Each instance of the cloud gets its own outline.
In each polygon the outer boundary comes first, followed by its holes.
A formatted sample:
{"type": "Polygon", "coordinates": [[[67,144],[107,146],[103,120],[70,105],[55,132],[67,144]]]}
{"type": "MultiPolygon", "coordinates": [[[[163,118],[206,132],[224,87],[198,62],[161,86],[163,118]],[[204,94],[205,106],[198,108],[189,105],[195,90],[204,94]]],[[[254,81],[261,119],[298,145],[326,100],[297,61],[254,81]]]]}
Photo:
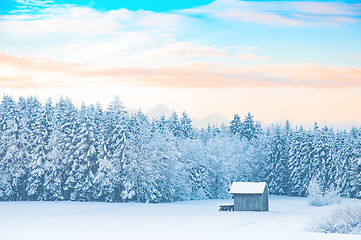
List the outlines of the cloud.
{"type": "Polygon", "coordinates": [[[360,4],[349,4],[338,2],[318,2],[314,1],[316,2],[288,2],[287,5],[288,5],[294,9],[301,13],[308,14],[326,15],[341,16],[360,16],[361,6],[360,4]]]}
{"type": "Polygon", "coordinates": [[[23,39],[24,45],[30,44],[28,48],[31,53],[14,55],[15,49],[11,54],[4,52],[0,53],[0,87],[18,89],[22,88],[79,87],[83,84],[97,84],[170,87],[177,88],[222,88],[245,87],[272,87],[277,86],[317,88],[349,88],[360,85],[361,74],[359,68],[303,63],[282,65],[278,64],[264,64],[270,58],[259,53],[261,49],[257,46],[226,46],[222,44],[216,46],[201,44],[202,41],[191,41],[185,37],[181,40],[177,37],[195,21],[193,15],[202,14],[212,17],[238,21],[293,26],[321,25],[328,21],[338,24],[360,20],[360,5],[337,3],[269,2],[246,2],[230,0],[219,0],[201,7],[168,13],[156,13],[142,10],[136,11],[122,9],[103,12],[90,8],[65,5],[42,9],[34,14],[22,14],[0,16],[0,34],[18,39],[23,39]],[[32,41],[37,43],[32,52],[32,41]]]}
{"type": "Polygon", "coordinates": [[[49,4],[53,4],[55,2],[52,0],[15,0],[15,2],[16,2],[23,5],[37,6],[41,6],[49,4]]]}
{"type": "Polygon", "coordinates": [[[50,59],[35,57],[12,56],[4,52],[0,52],[0,86],[6,88],[14,89],[37,88],[68,86],[72,86],[71,82],[67,81],[63,76],[66,76],[65,72],[74,71],[80,66],[76,64],[54,61],[50,59]]]}
{"type": "Polygon", "coordinates": [[[270,25],[283,26],[287,26],[291,27],[296,26],[306,26],[310,27],[330,25],[338,25],[346,23],[360,23],[361,11],[361,4],[350,4],[334,2],[326,2],[322,3],[318,2],[297,2],[277,1],[269,2],[226,0],[218,0],[206,5],[190,9],[181,10],[180,13],[191,15],[202,15],[213,18],[217,18],[232,21],[270,25]]]}
{"type": "Polygon", "coordinates": [[[325,66],[318,64],[293,64],[291,65],[272,65],[254,66],[248,69],[258,75],[268,78],[283,78],[287,80],[287,84],[291,85],[315,88],[349,88],[361,86],[361,69],[353,67],[325,66]]]}
{"type": "Polygon", "coordinates": [[[129,86],[148,86],[182,88],[226,88],[249,87],[285,87],[330,88],[349,88],[361,86],[361,69],[352,67],[324,66],[316,64],[271,65],[241,66],[236,67],[218,66],[198,62],[179,64],[171,66],[155,67],[105,67],[101,68],[68,62],[57,62],[50,59],[12,56],[4,52],[0,54],[0,87],[15,89],[28,88],[71,87],[80,87],[85,84],[89,85],[106,84],[115,86],[125,84],[129,86]],[[13,69],[10,74],[5,71],[1,71],[4,67],[13,69]]]}
{"type": "Polygon", "coordinates": [[[17,13],[15,14],[24,13],[34,13],[38,11],[40,11],[45,8],[54,7],[52,6],[57,6],[54,2],[53,0],[12,0],[14,1],[17,8],[14,10],[10,12],[13,13],[17,13]]]}
{"type": "Polygon", "coordinates": [[[189,17],[176,13],[156,13],[142,10],[134,11],[122,9],[103,12],[87,7],[79,7],[66,5],[43,9],[37,14],[29,14],[11,15],[0,17],[0,33],[19,39],[24,39],[24,42],[36,43],[34,50],[29,50],[35,55],[66,62],[79,62],[85,65],[96,65],[100,67],[115,66],[132,67],[155,67],[197,61],[206,63],[224,61],[262,61],[268,58],[257,53],[258,47],[245,48],[228,46],[224,47],[218,47],[199,44],[188,41],[182,41],[177,39],[184,29],[190,27],[189,17]]]}
{"type": "Polygon", "coordinates": [[[87,34],[96,35],[108,33],[117,30],[123,26],[115,19],[108,15],[90,8],[80,7],[63,7],[45,8],[41,13],[33,15],[28,14],[26,20],[27,21],[17,21],[18,15],[13,15],[4,17],[4,20],[0,22],[1,29],[5,32],[36,35],[42,35],[54,33],[60,34],[65,33],[67,34],[72,33],[77,35],[82,34],[87,34]]]}
{"type": "Polygon", "coordinates": [[[22,12],[15,14],[0,16],[0,23],[1,31],[11,33],[28,34],[32,35],[59,34],[73,34],[77,35],[84,34],[96,36],[105,34],[114,35],[120,32],[126,32],[130,30],[135,31],[149,31],[154,30],[171,32],[176,30],[186,22],[188,17],[179,14],[161,13],[157,13],[143,10],[133,11],[125,9],[106,11],[98,11],[89,7],[69,5],[51,5],[51,7],[42,8],[34,12],[22,12]]]}
{"type": "Polygon", "coordinates": [[[78,7],[74,5],[56,5],[53,1],[23,0],[18,0],[24,7],[30,7],[14,14],[0,16],[0,31],[2,32],[43,36],[43,35],[55,33],[59,36],[72,34],[76,36],[83,35],[99,36],[103,37],[126,33],[130,31],[141,31],[156,35],[166,34],[175,35],[180,34],[183,30],[197,22],[198,15],[203,15],[207,17],[239,22],[284,26],[317,26],[334,25],[361,22],[361,4],[353,4],[326,2],[254,2],[231,0],[218,0],[204,6],[164,13],[159,13],[141,10],[135,11],[124,9],[105,11],[98,11],[89,7],[78,7]],[[42,6],[34,11],[34,6],[42,6]]]}

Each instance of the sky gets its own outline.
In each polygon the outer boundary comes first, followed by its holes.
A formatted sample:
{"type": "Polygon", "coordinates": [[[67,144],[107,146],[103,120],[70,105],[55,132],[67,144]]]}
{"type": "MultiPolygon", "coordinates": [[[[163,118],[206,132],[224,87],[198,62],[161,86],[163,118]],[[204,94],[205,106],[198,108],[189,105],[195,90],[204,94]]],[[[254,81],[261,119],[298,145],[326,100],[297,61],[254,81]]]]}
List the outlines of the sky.
{"type": "Polygon", "coordinates": [[[43,101],[50,97],[56,100],[63,96],[69,97],[76,105],[101,103],[105,109],[117,94],[128,110],[140,109],[144,112],[186,112],[194,121],[196,125],[205,126],[208,121],[229,123],[236,113],[244,117],[249,111],[259,120],[266,124],[283,122],[287,120],[296,125],[312,126],[315,121],[340,128],[361,127],[361,3],[355,1],[255,1],[222,0],[176,1],[42,0],[0,0],[0,95],[25,96],[36,96],[43,101]]]}

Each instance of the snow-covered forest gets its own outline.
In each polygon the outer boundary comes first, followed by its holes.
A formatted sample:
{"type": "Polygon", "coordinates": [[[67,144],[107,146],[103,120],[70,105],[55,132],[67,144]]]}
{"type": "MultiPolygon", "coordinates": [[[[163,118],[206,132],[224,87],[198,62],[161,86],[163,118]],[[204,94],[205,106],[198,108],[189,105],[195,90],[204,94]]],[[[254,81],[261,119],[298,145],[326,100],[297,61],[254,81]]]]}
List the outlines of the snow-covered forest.
{"type": "Polygon", "coordinates": [[[36,97],[22,98],[16,101],[11,96],[4,96],[0,105],[0,200],[60,200],[126,202],[130,201],[147,202],[165,202],[181,200],[198,199],[228,198],[229,187],[233,181],[265,181],[269,184],[270,194],[305,196],[311,179],[316,179],[324,191],[333,188],[343,196],[361,198],[361,130],[355,128],[350,131],[336,131],[328,127],[319,128],[316,123],[313,129],[292,126],[287,122],[283,125],[274,125],[266,128],[254,120],[251,114],[241,117],[236,114],[228,126],[210,126],[205,129],[195,129],[190,118],[185,112],[179,115],[175,112],[168,118],[150,119],[140,111],[134,114],[128,114],[118,97],[105,109],[98,105],[75,107],[70,99],[62,98],[55,103],[49,99],[44,105],[36,97]]]}

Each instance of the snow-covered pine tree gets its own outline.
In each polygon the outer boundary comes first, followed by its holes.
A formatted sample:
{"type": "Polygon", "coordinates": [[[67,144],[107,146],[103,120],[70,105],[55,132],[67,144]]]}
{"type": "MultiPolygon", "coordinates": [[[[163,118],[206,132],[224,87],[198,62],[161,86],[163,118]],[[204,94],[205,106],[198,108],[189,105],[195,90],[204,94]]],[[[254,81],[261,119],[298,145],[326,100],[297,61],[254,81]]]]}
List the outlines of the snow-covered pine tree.
{"type": "Polygon", "coordinates": [[[47,148],[49,152],[48,152],[44,166],[44,200],[63,200],[64,198],[63,194],[65,181],[63,180],[65,174],[64,172],[66,168],[63,161],[63,153],[61,148],[58,144],[61,139],[61,134],[57,126],[55,126],[50,136],[49,142],[47,148]]]}
{"type": "Polygon", "coordinates": [[[311,179],[310,176],[310,154],[312,147],[312,139],[311,135],[303,130],[302,125],[293,135],[290,146],[288,166],[290,174],[290,185],[291,183],[290,193],[295,196],[306,196],[307,192],[307,188],[311,179]]]}
{"type": "Polygon", "coordinates": [[[0,122],[1,126],[0,133],[0,173],[1,171],[0,180],[0,200],[16,200],[17,198],[16,188],[13,184],[13,177],[17,172],[17,167],[12,156],[12,152],[16,152],[17,148],[16,143],[16,138],[15,131],[17,131],[18,126],[17,122],[18,116],[18,112],[16,103],[12,97],[5,95],[4,96],[0,105],[0,122]]]}
{"type": "Polygon", "coordinates": [[[150,165],[153,171],[152,176],[154,179],[157,190],[158,195],[154,200],[154,202],[167,202],[177,200],[184,200],[185,176],[185,172],[184,167],[180,161],[180,154],[178,150],[176,145],[176,141],[174,135],[167,129],[162,130],[160,129],[155,129],[148,144],[147,148],[150,153],[149,158],[150,165]]]}
{"type": "Polygon", "coordinates": [[[30,156],[29,150],[30,148],[28,140],[29,140],[29,132],[26,126],[25,117],[26,101],[24,98],[20,98],[18,104],[10,97],[5,96],[1,105],[1,110],[2,114],[5,118],[2,135],[0,141],[1,157],[0,162],[1,166],[0,168],[2,175],[0,195],[5,200],[27,200],[26,186],[28,175],[29,160],[30,156]]]}
{"type": "Polygon", "coordinates": [[[239,134],[241,133],[242,127],[242,123],[240,118],[238,114],[236,114],[235,113],[234,118],[230,123],[230,128],[229,126],[230,132],[232,135],[239,134]]]}
{"type": "Polygon", "coordinates": [[[353,139],[357,139],[359,135],[361,132],[361,128],[359,129],[355,127],[352,127],[350,131],[349,132],[350,137],[355,138],[353,139]]]}
{"type": "Polygon", "coordinates": [[[328,176],[326,180],[327,182],[326,181],[327,186],[325,190],[328,192],[333,188],[332,191],[337,191],[337,189],[335,189],[335,183],[337,182],[337,178],[338,174],[337,173],[338,169],[340,169],[340,163],[336,158],[336,154],[340,147],[336,141],[336,135],[332,127],[331,128],[325,127],[322,130],[326,133],[324,133],[327,137],[327,138],[330,150],[329,154],[330,156],[330,160],[328,170],[328,176]]]}
{"type": "Polygon", "coordinates": [[[346,131],[339,131],[336,136],[336,141],[337,145],[333,162],[335,174],[334,175],[334,182],[337,190],[342,196],[346,197],[350,197],[350,174],[351,168],[352,150],[355,143],[354,139],[349,135],[348,135],[346,131]]]}
{"type": "Polygon", "coordinates": [[[105,131],[107,142],[106,144],[107,150],[106,156],[108,161],[110,161],[114,174],[111,185],[113,189],[113,193],[114,197],[113,201],[120,201],[122,197],[121,194],[123,188],[122,184],[122,180],[124,177],[123,169],[124,161],[125,146],[127,141],[129,129],[129,117],[127,112],[123,104],[120,100],[117,95],[109,105],[105,113],[105,131]]]}
{"type": "Polygon", "coordinates": [[[28,121],[30,121],[32,126],[31,131],[31,158],[29,168],[29,174],[27,188],[26,190],[30,200],[44,200],[44,165],[46,161],[47,151],[46,147],[47,147],[50,133],[46,124],[45,108],[43,108],[42,104],[35,98],[30,98],[26,101],[28,101],[29,114],[28,121]]]}
{"type": "Polygon", "coordinates": [[[96,107],[95,122],[96,127],[96,132],[95,137],[97,144],[97,159],[96,168],[93,185],[93,199],[100,201],[113,202],[115,199],[115,191],[116,187],[115,183],[119,182],[119,172],[117,172],[115,167],[108,157],[107,142],[105,124],[105,116],[103,112],[100,104],[98,103],[96,107]]]}
{"type": "Polygon", "coordinates": [[[270,153],[269,143],[270,133],[267,129],[265,135],[259,136],[257,138],[253,138],[250,142],[246,138],[242,138],[241,143],[239,147],[244,154],[244,158],[246,159],[248,170],[244,172],[247,173],[246,177],[247,181],[253,181],[255,182],[266,181],[266,166],[268,161],[268,157],[270,153]]]}
{"type": "Polygon", "coordinates": [[[73,139],[74,149],[72,153],[73,164],[72,168],[74,181],[75,182],[73,191],[71,192],[70,199],[77,201],[87,201],[92,200],[92,188],[94,176],[93,170],[96,163],[97,151],[96,153],[97,146],[95,138],[95,116],[94,107],[87,108],[83,103],[76,119],[77,123],[73,139]]]}
{"type": "Polygon", "coordinates": [[[48,99],[44,107],[45,124],[47,133],[50,134],[47,142],[46,149],[46,156],[44,164],[44,179],[43,190],[44,188],[43,199],[46,200],[63,200],[63,181],[64,171],[65,167],[63,161],[63,155],[60,142],[61,138],[60,125],[56,123],[55,114],[55,108],[52,103],[52,99],[48,99]]]}
{"type": "MultiPolygon", "coordinates": [[[[28,180],[30,176],[31,167],[31,163],[33,163],[33,159],[32,152],[34,147],[34,137],[32,133],[34,129],[34,125],[36,117],[41,110],[41,104],[36,98],[30,97],[27,99],[20,97],[17,104],[19,111],[19,130],[18,134],[19,142],[20,143],[19,147],[23,153],[23,158],[22,156],[21,162],[23,173],[20,182],[17,187],[22,190],[18,190],[19,199],[23,200],[28,199],[28,194],[27,190],[28,180]]],[[[40,190],[41,191],[42,180],[41,177],[37,179],[40,190]]],[[[39,167],[39,171],[41,175],[41,167],[39,167]]]]}
{"type": "Polygon", "coordinates": [[[312,132],[310,131],[306,131],[308,132],[305,132],[304,140],[301,144],[300,149],[301,150],[300,155],[300,165],[298,179],[300,184],[299,193],[300,196],[306,196],[307,192],[307,188],[313,176],[312,167],[312,162],[313,142],[314,136],[312,132]]]}
{"type": "Polygon", "coordinates": [[[290,191],[291,195],[298,196],[300,192],[300,189],[303,189],[302,182],[299,175],[301,166],[300,161],[301,163],[300,151],[301,153],[301,147],[302,143],[304,140],[303,138],[305,133],[304,132],[302,127],[300,127],[294,134],[292,138],[290,140],[290,146],[289,153],[288,166],[290,174],[290,191]]]}
{"type": "Polygon", "coordinates": [[[270,139],[269,147],[270,151],[268,157],[266,168],[266,180],[268,184],[269,190],[271,194],[284,195],[288,193],[289,189],[289,183],[288,160],[288,150],[286,146],[286,140],[281,128],[278,124],[274,128],[271,134],[270,139]]]}
{"type": "Polygon", "coordinates": [[[170,117],[168,121],[169,126],[168,127],[175,137],[183,137],[183,135],[181,123],[179,119],[178,114],[174,111],[170,117]]]}
{"type": "Polygon", "coordinates": [[[320,181],[320,185],[322,189],[325,189],[332,184],[332,176],[333,172],[330,170],[332,166],[333,156],[334,158],[333,151],[333,147],[332,132],[329,128],[325,127],[323,129],[319,129],[316,122],[314,129],[314,138],[313,142],[312,151],[310,154],[311,160],[311,175],[320,181]]]}
{"type": "Polygon", "coordinates": [[[352,197],[361,198],[361,134],[359,133],[353,147],[352,151],[352,155],[351,164],[352,164],[350,173],[350,177],[351,183],[350,181],[351,188],[350,192],[352,197]]]}
{"type": "MultiPolygon", "coordinates": [[[[287,153],[288,155],[289,153],[291,141],[293,135],[293,131],[289,122],[290,121],[286,121],[284,126],[283,129],[282,134],[284,135],[285,141],[285,146],[287,153]]],[[[286,158],[289,159],[289,156],[286,158]]]]}
{"type": "Polygon", "coordinates": [[[161,195],[157,188],[157,183],[155,180],[154,167],[151,160],[151,155],[152,153],[149,148],[151,137],[151,131],[150,124],[147,118],[141,111],[133,115],[131,119],[129,139],[126,144],[125,149],[123,171],[124,171],[122,199],[125,201],[150,202],[157,202],[161,195]]]}
{"type": "Polygon", "coordinates": [[[180,121],[180,125],[182,134],[181,134],[183,138],[193,138],[195,134],[192,124],[192,121],[186,113],[185,111],[184,111],[181,116],[180,121]]]}
{"type": "Polygon", "coordinates": [[[154,130],[159,129],[161,131],[165,131],[167,129],[169,130],[168,124],[168,120],[166,119],[164,115],[163,115],[158,118],[153,119],[152,124],[151,122],[152,126],[152,131],[156,131],[154,130]]]}
{"type": "Polygon", "coordinates": [[[250,141],[253,138],[257,138],[257,137],[261,130],[260,128],[260,124],[255,123],[254,118],[253,120],[254,116],[249,112],[248,113],[244,120],[242,121],[241,126],[240,136],[241,138],[244,137],[248,140],[250,141]]]}
{"type": "Polygon", "coordinates": [[[229,198],[229,194],[228,192],[233,181],[248,181],[247,177],[249,176],[249,168],[247,159],[245,156],[242,141],[240,143],[238,136],[230,135],[227,133],[221,133],[213,137],[205,143],[205,152],[209,178],[209,192],[211,198],[229,198]]]}
{"type": "Polygon", "coordinates": [[[199,139],[186,139],[182,141],[180,150],[182,158],[182,162],[185,166],[189,183],[189,190],[190,199],[206,199],[211,197],[210,188],[210,182],[207,162],[206,151],[203,142],[199,139]]]}
{"type": "MultiPolygon", "coordinates": [[[[64,200],[70,200],[70,196],[74,189],[75,184],[76,184],[74,176],[75,172],[74,165],[74,156],[73,154],[74,150],[74,146],[73,142],[76,126],[76,122],[77,110],[69,98],[60,98],[60,100],[56,103],[55,108],[55,124],[56,132],[57,136],[53,136],[53,141],[56,137],[57,141],[55,148],[60,152],[60,161],[63,167],[62,186],[64,200]]],[[[57,161],[55,159],[55,164],[57,161]]]]}

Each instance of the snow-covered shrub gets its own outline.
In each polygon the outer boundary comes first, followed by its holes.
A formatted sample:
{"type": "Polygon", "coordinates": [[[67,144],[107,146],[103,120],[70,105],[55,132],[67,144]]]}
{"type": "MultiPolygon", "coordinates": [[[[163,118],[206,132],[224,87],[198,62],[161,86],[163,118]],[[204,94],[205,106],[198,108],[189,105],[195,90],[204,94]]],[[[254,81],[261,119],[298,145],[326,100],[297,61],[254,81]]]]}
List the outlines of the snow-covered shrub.
{"type": "Polygon", "coordinates": [[[326,191],[323,191],[320,186],[318,182],[314,177],[310,182],[310,183],[307,190],[308,190],[308,201],[311,206],[322,206],[329,205],[335,203],[340,203],[341,199],[338,194],[333,185],[326,191]]]}
{"type": "Polygon", "coordinates": [[[339,194],[335,188],[333,183],[329,189],[325,191],[324,196],[324,200],[327,205],[335,203],[339,203],[341,202],[341,198],[339,194]]]}
{"type": "Polygon", "coordinates": [[[339,207],[335,209],[330,213],[328,215],[322,216],[312,221],[308,229],[315,232],[330,233],[356,234],[361,234],[361,205],[356,205],[352,206],[347,206],[339,207]]]}
{"type": "Polygon", "coordinates": [[[310,183],[307,190],[308,190],[308,201],[311,206],[323,206],[324,204],[323,194],[320,186],[317,180],[313,178],[310,182],[310,183]]]}

